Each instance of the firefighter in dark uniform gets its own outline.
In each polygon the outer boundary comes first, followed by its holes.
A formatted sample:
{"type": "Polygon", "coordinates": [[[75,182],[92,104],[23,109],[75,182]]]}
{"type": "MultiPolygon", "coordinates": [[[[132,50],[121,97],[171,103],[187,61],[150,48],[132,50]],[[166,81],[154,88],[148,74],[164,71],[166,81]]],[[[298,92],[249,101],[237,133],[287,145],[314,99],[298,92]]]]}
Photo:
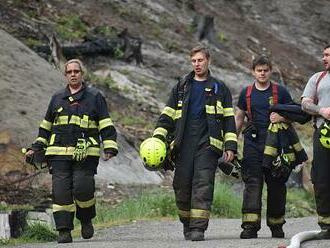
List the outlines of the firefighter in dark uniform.
{"type": "Polygon", "coordinates": [[[303,110],[315,116],[315,121],[314,125],[315,129],[313,137],[313,158],[311,176],[314,187],[315,196],[318,218],[318,223],[322,230],[318,235],[318,238],[323,239],[330,239],[330,157],[330,96],[329,98],[330,90],[330,44],[324,47],[322,60],[325,68],[324,71],[315,73],[309,80],[304,90],[302,97],[302,104],[303,110]]]}
{"type": "Polygon", "coordinates": [[[171,152],[172,158],[175,157],[175,172],[173,184],[179,216],[184,228],[183,232],[186,240],[199,241],[204,239],[204,233],[207,228],[209,219],[211,206],[213,199],[214,181],[218,158],[223,155],[226,161],[231,161],[234,157],[237,147],[237,140],[234,115],[231,94],[229,90],[224,83],[212,77],[208,69],[210,58],[209,52],[206,48],[199,46],[191,50],[190,55],[193,71],[179,80],[172,90],[168,102],[161,115],[154,131],[153,136],[165,140],[169,137],[174,136],[171,145],[171,152]]]}
{"type": "Polygon", "coordinates": [[[45,149],[45,153],[52,176],[53,212],[56,228],[59,232],[58,243],[65,243],[72,242],[71,231],[74,228],[73,223],[75,212],[82,225],[81,234],[83,238],[88,239],[92,237],[94,233],[92,221],[96,214],[94,193],[95,189],[94,175],[96,174],[98,162],[100,154],[100,144],[103,143],[104,155],[104,159],[107,160],[116,155],[118,150],[116,140],[116,131],[109,115],[107,105],[104,96],[96,89],[92,87],[88,87],[83,81],[83,66],[80,60],[74,59],[66,62],[64,73],[68,83],[66,87],[53,95],[44,119],[40,124],[38,136],[31,149],[27,152],[26,156],[32,156],[35,151],[39,151],[45,149]]]}
{"type": "Polygon", "coordinates": [[[248,117],[248,127],[243,131],[244,137],[243,157],[242,166],[242,178],[245,184],[243,196],[242,217],[242,226],[243,230],[240,237],[244,239],[253,238],[257,238],[257,233],[261,226],[261,201],[263,185],[265,180],[267,186],[267,224],[270,228],[272,232],[272,237],[284,237],[282,226],[285,222],[284,217],[285,213],[286,193],[286,186],[284,181],[272,177],[270,171],[262,168],[267,130],[270,123],[286,122],[285,118],[274,112],[270,113],[269,106],[275,103],[288,103],[292,101],[291,96],[285,88],[270,81],[271,72],[272,66],[270,60],[265,56],[261,56],[254,59],[252,66],[252,72],[255,78],[255,82],[251,85],[243,89],[240,95],[235,115],[236,123],[236,127],[239,135],[241,130],[246,116],[248,117]]]}

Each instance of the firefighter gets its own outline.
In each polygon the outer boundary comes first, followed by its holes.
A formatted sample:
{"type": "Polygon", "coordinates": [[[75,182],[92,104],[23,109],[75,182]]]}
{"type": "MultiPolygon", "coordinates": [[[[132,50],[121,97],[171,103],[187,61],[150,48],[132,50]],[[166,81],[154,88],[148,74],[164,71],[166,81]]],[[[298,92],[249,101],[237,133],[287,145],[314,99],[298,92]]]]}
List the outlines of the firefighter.
{"type": "Polygon", "coordinates": [[[330,67],[330,44],[323,49],[323,55],[324,71],[315,73],[309,80],[302,95],[302,106],[303,110],[315,116],[315,129],[313,137],[313,158],[311,176],[314,187],[316,204],[318,217],[318,223],[322,230],[318,236],[321,239],[330,239],[330,169],[329,165],[330,159],[330,140],[329,136],[330,106],[330,100],[329,96],[330,90],[330,77],[329,73],[330,67]]]}
{"type": "Polygon", "coordinates": [[[44,119],[40,124],[38,137],[32,145],[32,149],[27,152],[26,156],[32,156],[34,152],[45,149],[45,153],[52,176],[53,211],[56,227],[59,232],[58,243],[67,243],[72,242],[71,230],[74,228],[73,223],[75,213],[81,224],[81,235],[84,239],[88,239],[92,237],[94,233],[92,221],[96,214],[94,193],[95,189],[94,175],[96,174],[98,162],[100,154],[100,144],[103,143],[104,155],[104,160],[108,160],[117,154],[116,131],[108,112],[107,104],[103,95],[96,89],[92,87],[88,87],[83,80],[83,65],[81,61],[77,59],[71,59],[65,65],[64,72],[67,82],[67,86],[53,95],[44,119]]]}
{"type": "Polygon", "coordinates": [[[211,76],[209,69],[210,54],[207,48],[200,46],[191,49],[190,56],[193,71],[179,79],[178,83],[173,87],[166,105],[158,120],[152,136],[165,141],[171,137],[170,141],[171,155],[175,162],[175,168],[173,186],[180,220],[183,224],[183,232],[185,240],[199,241],[204,240],[204,233],[207,229],[213,197],[215,174],[218,158],[224,156],[225,161],[233,160],[237,147],[237,139],[231,93],[224,83],[211,76]]]}
{"type": "Polygon", "coordinates": [[[243,194],[242,219],[242,226],[243,230],[239,237],[243,239],[257,238],[257,233],[261,226],[261,200],[264,181],[267,185],[267,224],[270,228],[272,233],[272,237],[284,238],[284,234],[282,226],[285,222],[284,218],[286,198],[286,186],[284,180],[279,180],[271,175],[270,170],[262,168],[267,130],[270,123],[278,123],[287,121],[282,116],[274,112],[269,111],[270,106],[277,103],[288,103],[292,101],[291,96],[285,88],[275,83],[270,81],[272,70],[272,64],[268,57],[263,55],[254,59],[252,63],[252,73],[255,79],[254,83],[243,89],[240,94],[235,116],[237,132],[239,134],[242,128],[246,116],[248,120],[248,124],[243,132],[244,138],[242,169],[242,176],[245,186],[243,194]]]}

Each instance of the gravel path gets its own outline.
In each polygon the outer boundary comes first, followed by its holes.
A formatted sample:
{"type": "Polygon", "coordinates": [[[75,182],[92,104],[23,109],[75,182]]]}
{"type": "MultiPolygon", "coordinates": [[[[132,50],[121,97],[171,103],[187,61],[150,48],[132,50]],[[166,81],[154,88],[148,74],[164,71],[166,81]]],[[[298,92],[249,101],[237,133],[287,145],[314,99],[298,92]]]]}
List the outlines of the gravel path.
{"type": "MultiPolygon", "coordinates": [[[[159,247],[166,248],[198,247],[217,248],[235,248],[239,247],[268,248],[276,248],[281,245],[288,245],[292,236],[298,232],[318,229],[316,217],[305,217],[307,218],[288,219],[284,229],[286,233],[286,239],[271,239],[269,230],[265,224],[263,219],[262,228],[259,232],[259,239],[243,240],[239,239],[239,234],[241,230],[240,226],[241,222],[239,219],[213,219],[210,221],[209,228],[206,233],[206,241],[200,242],[184,241],[182,234],[182,229],[181,224],[177,221],[142,221],[132,223],[128,225],[123,225],[97,231],[95,237],[90,240],[83,240],[79,238],[75,239],[73,244],[64,244],[60,245],[55,243],[33,244],[14,246],[23,248],[56,247],[75,247],[79,248],[96,247],[129,248],[138,248],[136,247],[151,248],[159,247]]],[[[321,241],[310,241],[303,244],[302,248],[330,248],[330,241],[323,240],[321,241]]]]}

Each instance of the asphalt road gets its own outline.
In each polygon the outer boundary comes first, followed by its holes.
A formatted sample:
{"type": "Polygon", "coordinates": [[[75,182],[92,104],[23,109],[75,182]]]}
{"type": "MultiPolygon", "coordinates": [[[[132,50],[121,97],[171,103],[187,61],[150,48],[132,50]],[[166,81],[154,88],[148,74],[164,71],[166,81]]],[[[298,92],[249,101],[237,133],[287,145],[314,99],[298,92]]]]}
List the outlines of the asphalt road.
{"type": "MultiPolygon", "coordinates": [[[[182,233],[182,227],[179,221],[139,221],[127,225],[117,226],[110,228],[101,230],[97,230],[96,235],[90,240],[83,240],[79,238],[75,239],[72,244],[61,244],[53,243],[33,244],[14,246],[19,248],[60,247],[66,247],[85,248],[89,247],[133,248],[143,247],[144,248],[178,248],[187,247],[228,248],[246,247],[257,248],[276,248],[282,245],[288,245],[292,236],[298,232],[318,229],[316,217],[305,217],[307,218],[289,219],[284,227],[287,239],[274,239],[270,238],[270,232],[263,219],[262,228],[258,234],[258,239],[243,240],[239,239],[239,234],[241,230],[240,226],[241,222],[239,219],[211,219],[208,229],[205,236],[207,240],[198,242],[184,241],[182,233]]],[[[330,240],[323,240],[321,241],[307,241],[300,247],[305,248],[330,248],[330,240]]]]}

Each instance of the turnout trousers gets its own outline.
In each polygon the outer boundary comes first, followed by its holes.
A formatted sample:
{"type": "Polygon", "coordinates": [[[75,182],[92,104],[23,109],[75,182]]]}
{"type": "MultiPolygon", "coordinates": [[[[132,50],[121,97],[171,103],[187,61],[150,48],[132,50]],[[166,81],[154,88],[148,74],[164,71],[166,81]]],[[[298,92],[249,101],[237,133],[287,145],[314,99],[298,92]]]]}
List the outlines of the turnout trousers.
{"type": "Polygon", "coordinates": [[[271,228],[277,226],[281,226],[285,223],[284,214],[285,216],[286,193],[287,192],[285,182],[282,181],[271,176],[270,171],[264,170],[262,167],[263,154],[265,145],[266,131],[259,131],[256,138],[252,138],[250,133],[245,133],[243,153],[242,172],[242,178],[245,185],[243,193],[242,218],[242,229],[252,228],[258,231],[261,227],[262,193],[264,182],[267,184],[267,225],[271,228]]]}
{"type": "Polygon", "coordinates": [[[173,187],[175,192],[176,204],[179,210],[179,217],[185,228],[196,229],[203,231],[207,229],[213,197],[215,172],[217,167],[218,154],[212,150],[208,144],[208,137],[205,133],[205,122],[198,120],[191,120],[187,124],[183,141],[176,163],[175,173],[173,183],[173,187]]]}
{"type": "Polygon", "coordinates": [[[330,229],[330,149],[323,147],[319,140],[320,130],[316,129],[313,136],[313,158],[311,174],[312,182],[314,186],[315,198],[317,210],[318,218],[318,223],[322,229],[330,229]]]}
{"type": "Polygon", "coordinates": [[[76,212],[76,217],[83,223],[89,222],[93,218],[96,216],[94,191],[95,193],[95,182],[94,177],[99,159],[91,158],[87,158],[86,160],[80,163],[69,160],[50,160],[50,171],[52,175],[53,212],[53,214],[56,226],[56,230],[73,230],[73,225],[74,215],[76,212]]]}

